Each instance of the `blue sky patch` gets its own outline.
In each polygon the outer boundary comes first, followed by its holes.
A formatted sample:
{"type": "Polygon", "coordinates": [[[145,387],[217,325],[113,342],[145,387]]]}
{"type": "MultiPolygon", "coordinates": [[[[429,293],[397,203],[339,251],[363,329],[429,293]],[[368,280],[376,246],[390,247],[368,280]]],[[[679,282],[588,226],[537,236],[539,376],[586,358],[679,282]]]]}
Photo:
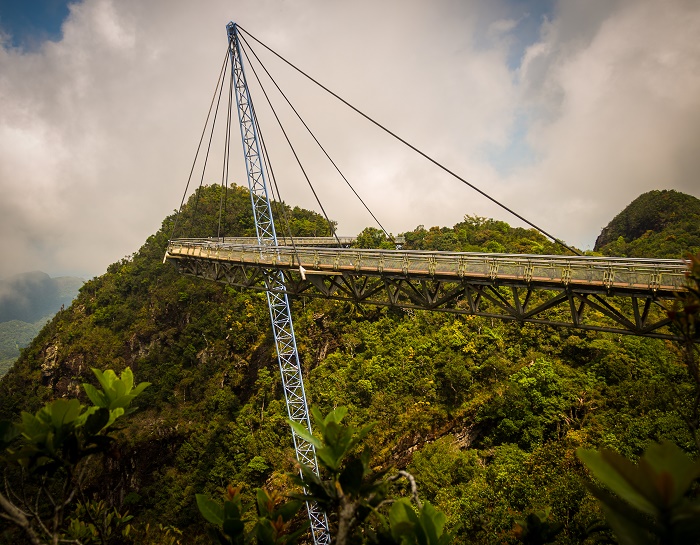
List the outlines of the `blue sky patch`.
{"type": "Polygon", "coordinates": [[[28,51],[37,50],[46,40],[59,41],[62,36],[61,27],[69,12],[67,0],[0,0],[0,29],[6,37],[6,45],[28,51]]]}

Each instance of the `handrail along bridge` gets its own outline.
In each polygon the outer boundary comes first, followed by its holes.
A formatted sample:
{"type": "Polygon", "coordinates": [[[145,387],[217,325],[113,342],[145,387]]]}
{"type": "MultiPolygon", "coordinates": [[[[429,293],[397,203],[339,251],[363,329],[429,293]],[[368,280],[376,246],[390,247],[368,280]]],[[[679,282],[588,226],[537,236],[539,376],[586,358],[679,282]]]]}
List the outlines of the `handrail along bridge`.
{"type": "MultiPolygon", "coordinates": [[[[313,246],[275,246],[259,245],[256,239],[193,239],[171,240],[166,257],[183,273],[243,288],[267,290],[264,279],[272,271],[281,273],[285,279],[277,288],[287,295],[317,297],[409,309],[431,310],[550,325],[669,339],[677,338],[668,328],[669,318],[651,310],[659,301],[673,299],[675,293],[684,289],[686,264],[683,260],[610,258],[581,256],[533,255],[341,248],[313,246]],[[587,321],[586,313],[592,311],[596,317],[595,322],[587,321]],[[602,317],[610,324],[599,325],[602,317]]],[[[325,243],[332,244],[336,239],[328,238],[325,243]]],[[[316,239],[316,244],[321,245],[324,239],[316,239]]]]}

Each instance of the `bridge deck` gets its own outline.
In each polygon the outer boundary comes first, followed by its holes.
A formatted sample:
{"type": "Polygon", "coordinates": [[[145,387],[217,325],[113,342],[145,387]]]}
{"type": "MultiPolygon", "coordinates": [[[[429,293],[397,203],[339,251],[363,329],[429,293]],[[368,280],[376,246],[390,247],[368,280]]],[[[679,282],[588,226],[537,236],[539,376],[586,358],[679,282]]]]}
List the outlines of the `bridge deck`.
{"type": "Polygon", "coordinates": [[[662,301],[670,299],[685,288],[686,263],[682,260],[639,259],[566,256],[444,252],[291,246],[259,246],[255,239],[178,239],[170,242],[165,259],[175,264],[182,273],[246,288],[279,291],[295,296],[306,296],[411,309],[421,309],[482,316],[514,321],[670,339],[678,338],[670,328],[670,320],[662,301]],[[272,271],[282,271],[284,283],[270,289],[269,276],[272,271]]]}
{"type": "Polygon", "coordinates": [[[279,269],[298,269],[302,266],[306,275],[344,272],[386,276],[428,277],[445,279],[480,278],[488,282],[499,281],[505,284],[584,286],[605,291],[651,293],[658,297],[667,297],[684,288],[687,264],[682,260],[613,258],[605,257],[450,252],[307,247],[297,244],[296,248],[289,246],[258,246],[255,239],[236,238],[221,242],[210,239],[184,239],[170,241],[167,254],[169,258],[190,257],[279,269]]]}

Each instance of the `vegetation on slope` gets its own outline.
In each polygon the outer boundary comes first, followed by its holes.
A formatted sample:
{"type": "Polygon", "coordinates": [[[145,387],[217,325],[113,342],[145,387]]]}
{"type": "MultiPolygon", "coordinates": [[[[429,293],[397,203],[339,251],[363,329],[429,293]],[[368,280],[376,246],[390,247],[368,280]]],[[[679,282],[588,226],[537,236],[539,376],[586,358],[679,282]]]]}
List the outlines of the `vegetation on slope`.
{"type": "MultiPolygon", "coordinates": [[[[324,415],[342,404],[349,408],[348,423],[358,428],[377,421],[369,437],[377,468],[409,469],[416,477],[421,495],[448,515],[448,529],[460,543],[517,543],[516,520],[545,509],[564,526],[555,543],[591,543],[587,528],[604,516],[582,483],[584,470],[574,453],[578,447],[607,447],[631,458],[639,457],[651,442],[669,439],[696,456],[695,441],[681,415],[692,409],[694,387],[676,345],[666,341],[509,323],[484,318],[425,312],[408,313],[322,300],[293,301],[295,325],[309,397],[324,415]]],[[[136,254],[110,266],[106,274],[86,283],[71,307],[59,313],[43,330],[0,384],[0,419],[14,419],[20,410],[35,411],[54,396],[76,395],[90,374],[89,368],[122,370],[131,366],[139,380],[153,384],[139,396],[141,411],[133,415],[121,449],[106,462],[106,475],[93,484],[94,494],[135,515],[134,523],[171,525],[182,532],[182,543],[207,543],[195,502],[195,492],[215,496],[229,484],[242,485],[244,497],[261,484],[273,491],[288,491],[293,454],[264,295],[180,276],[161,260],[175,218],[170,216],[136,254]]],[[[406,248],[555,253],[553,245],[532,230],[515,229],[502,222],[469,216],[452,228],[418,228],[406,234],[406,248]]],[[[212,186],[191,199],[180,222],[189,237],[216,234],[221,190],[212,186]]],[[[226,198],[226,235],[253,235],[248,192],[234,186],[226,198]]],[[[299,235],[328,235],[325,221],[312,212],[288,208],[299,235]]],[[[381,245],[382,236],[366,230],[365,245],[381,245]]],[[[0,542],[15,543],[13,534],[6,534],[0,542]]]]}
{"type": "Polygon", "coordinates": [[[83,282],[81,278],[65,277],[52,278],[47,274],[39,271],[35,271],[0,279],[0,322],[16,320],[32,323],[58,311],[62,305],[68,305],[76,295],[83,282]]]}
{"type": "Polygon", "coordinates": [[[78,292],[84,280],[73,277],[50,278],[46,273],[35,271],[0,279],[0,378],[9,369],[19,355],[20,349],[26,347],[49,319],[64,305],[68,306],[78,292]]]}
{"type": "Polygon", "coordinates": [[[700,252],[700,199],[672,190],[655,190],[641,195],[616,216],[602,231],[596,241],[594,249],[606,255],[626,257],[680,258],[700,252]]]}
{"type": "Polygon", "coordinates": [[[33,323],[29,323],[18,320],[12,320],[4,322],[0,322],[0,377],[2,377],[12,365],[20,354],[20,349],[26,347],[48,321],[51,316],[47,316],[33,323]]]}

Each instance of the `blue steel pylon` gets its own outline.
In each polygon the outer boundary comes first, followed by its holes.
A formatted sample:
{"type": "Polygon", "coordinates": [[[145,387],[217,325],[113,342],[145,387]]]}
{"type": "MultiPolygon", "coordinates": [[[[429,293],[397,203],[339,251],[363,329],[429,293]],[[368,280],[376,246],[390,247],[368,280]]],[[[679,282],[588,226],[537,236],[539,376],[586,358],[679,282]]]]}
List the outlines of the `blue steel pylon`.
{"type": "MultiPolygon", "coordinates": [[[[244,72],[237,26],[233,21],[227,25],[229,48],[240,128],[258,244],[277,246],[277,240],[261,155],[253,108],[244,72]]],[[[289,419],[306,427],[311,433],[311,427],[301,368],[288,298],[284,289],[284,278],[281,271],[270,271],[265,274],[266,291],[283,387],[289,419]]],[[[306,502],[314,543],[318,545],[330,544],[331,540],[326,516],[316,503],[306,502]]],[[[318,474],[318,466],[314,446],[292,432],[297,461],[310,467],[318,474]]]]}

